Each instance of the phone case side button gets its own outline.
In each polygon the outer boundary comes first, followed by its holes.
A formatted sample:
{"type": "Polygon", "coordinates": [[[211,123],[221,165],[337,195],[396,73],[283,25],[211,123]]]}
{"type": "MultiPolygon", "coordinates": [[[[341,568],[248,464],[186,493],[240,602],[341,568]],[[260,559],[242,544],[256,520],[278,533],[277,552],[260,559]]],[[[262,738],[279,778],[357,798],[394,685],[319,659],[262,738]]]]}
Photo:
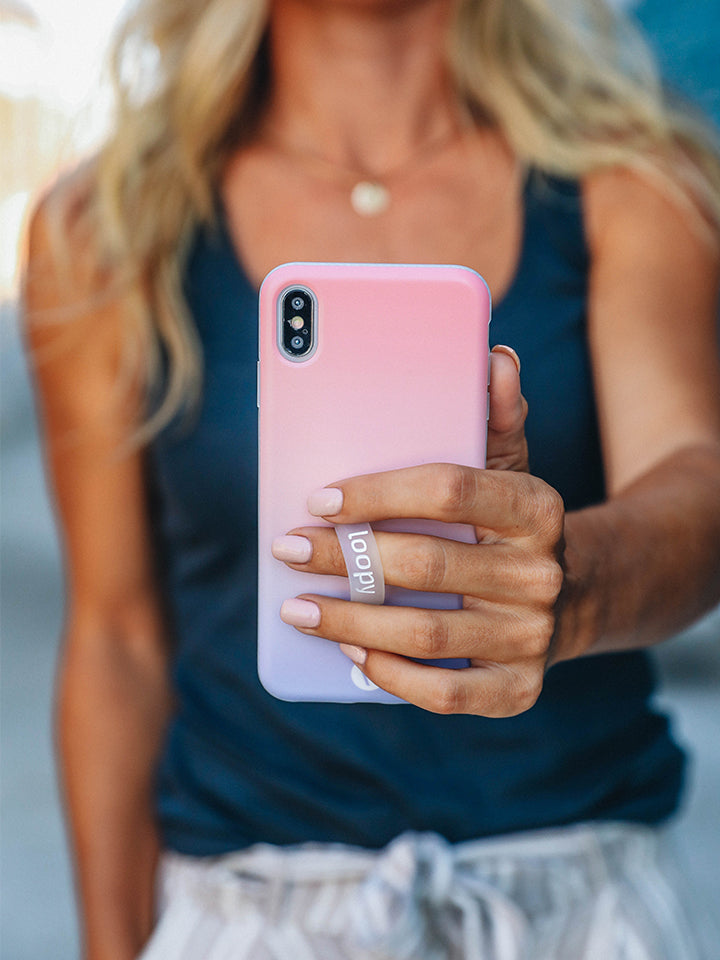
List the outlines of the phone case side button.
{"type": "Polygon", "coordinates": [[[259,410],[260,404],[260,361],[256,361],[256,405],[259,410]]]}

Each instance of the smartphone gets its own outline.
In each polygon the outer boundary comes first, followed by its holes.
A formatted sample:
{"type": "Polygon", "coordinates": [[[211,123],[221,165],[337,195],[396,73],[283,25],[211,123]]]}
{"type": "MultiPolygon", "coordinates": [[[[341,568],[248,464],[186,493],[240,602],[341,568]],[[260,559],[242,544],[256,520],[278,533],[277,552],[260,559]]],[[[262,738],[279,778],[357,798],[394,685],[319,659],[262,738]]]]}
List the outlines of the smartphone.
{"type": "MultiPolygon", "coordinates": [[[[258,389],[259,423],[259,470],[258,671],[263,686],[273,695],[284,700],[403,703],[370,682],[330,640],[305,635],[280,621],[279,610],[283,600],[305,592],[349,598],[348,579],[298,572],[271,557],[271,540],[297,526],[325,524],[306,511],[308,493],[346,477],[432,462],[449,462],[484,467],[487,435],[490,297],[486,282],[475,271],[461,266],[329,263],[288,263],[273,269],[264,280],[260,291],[258,389]]],[[[377,528],[423,532],[472,542],[475,538],[471,526],[419,519],[382,521],[377,528]]],[[[460,607],[461,597],[388,588],[385,602],[431,608],[460,607]]],[[[466,666],[467,660],[441,661],[446,666],[466,666]]]]}

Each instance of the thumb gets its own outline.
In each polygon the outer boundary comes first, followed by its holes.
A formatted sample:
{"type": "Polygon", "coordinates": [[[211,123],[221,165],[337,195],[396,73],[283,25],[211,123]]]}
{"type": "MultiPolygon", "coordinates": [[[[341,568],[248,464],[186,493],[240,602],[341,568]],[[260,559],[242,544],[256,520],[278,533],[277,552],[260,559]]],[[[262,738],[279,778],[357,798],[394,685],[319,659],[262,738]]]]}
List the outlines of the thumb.
{"type": "Polygon", "coordinates": [[[521,392],[520,375],[520,360],[512,348],[500,344],[492,348],[490,359],[489,416],[488,432],[487,468],[528,472],[528,452],[524,426],[528,408],[527,403],[521,392]]]}

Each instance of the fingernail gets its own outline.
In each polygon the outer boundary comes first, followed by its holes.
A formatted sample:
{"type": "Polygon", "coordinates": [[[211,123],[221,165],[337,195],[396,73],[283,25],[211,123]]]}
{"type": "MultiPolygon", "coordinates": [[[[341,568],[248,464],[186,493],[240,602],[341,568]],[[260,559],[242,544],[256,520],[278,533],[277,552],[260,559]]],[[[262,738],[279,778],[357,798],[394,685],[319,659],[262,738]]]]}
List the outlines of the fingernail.
{"type": "Polygon", "coordinates": [[[364,665],[367,659],[367,650],[361,647],[354,645],[340,643],[339,648],[347,657],[357,665],[360,666],[364,665]]]}
{"type": "Polygon", "coordinates": [[[327,487],[315,491],[308,496],[307,505],[308,510],[312,515],[322,517],[335,515],[342,509],[343,503],[343,492],[339,488],[327,487]]]}
{"type": "Polygon", "coordinates": [[[281,561],[299,563],[307,562],[311,559],[313,551],[312,541],[304,537],[293,535],[279,536],[273,540],[271,550],[274,557],[281,561]]]}
{"type": "Polygon", "coordinates": [[[320,609],[315,603],[295,598],[283,601],[280,610],[281,619],[286,623],[293,626],[309,628],[319,627],[321,615],[320,609]]]}
{"type": "Polygon", "coordinates": [[[506,345],[497,345],[493,347],[491,352],[501,352],[506,354],[512,358],[516,366],[518,373],[520,373],[521,367],[521,362],[519,357],[515,350],[511,347],[506,345]]]}

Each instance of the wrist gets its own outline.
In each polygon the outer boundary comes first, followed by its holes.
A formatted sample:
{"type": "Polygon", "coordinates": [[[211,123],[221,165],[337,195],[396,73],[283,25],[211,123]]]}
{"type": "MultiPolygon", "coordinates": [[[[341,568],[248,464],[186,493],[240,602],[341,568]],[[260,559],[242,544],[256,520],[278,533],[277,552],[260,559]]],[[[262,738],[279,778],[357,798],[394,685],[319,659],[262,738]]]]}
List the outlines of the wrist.
{"type": "Polygon", "coordinates": [[[558,662],[575,659],[589,654],[602,629],[600,622],[602,605],[598,603],[595,586],[598,580],[596,573],[600,561],[593,550],[580,549],[578,544],[583,542],[577,527],[582,527],[582,517],[578,514],[566,515],[564,540],[561,560],[564,576],[563,584],[556,605],[556,624],[548,662],[549,667],[558,662]]]}

